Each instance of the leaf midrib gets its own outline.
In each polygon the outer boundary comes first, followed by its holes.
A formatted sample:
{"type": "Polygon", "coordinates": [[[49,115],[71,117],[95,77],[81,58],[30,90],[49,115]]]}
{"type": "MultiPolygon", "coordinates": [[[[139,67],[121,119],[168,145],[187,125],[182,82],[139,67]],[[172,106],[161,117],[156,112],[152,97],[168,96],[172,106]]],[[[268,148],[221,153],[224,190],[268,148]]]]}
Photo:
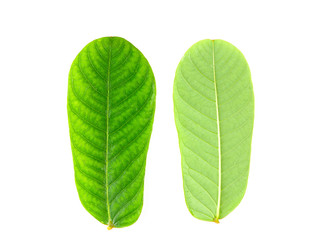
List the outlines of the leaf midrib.
{"type": "Polygon", "coordinates": [[[110,38],[110,44],[108,60],[109,60],[108,63],[107,82],[107,103],[106,130],[106,199],[108,218],[108,228],[112,228],[113,226],[110,214],[109,194],[108,177],[108,149],[109,131],[109,105],[110,107],[109,101],[110,103],[109,99],[110,93],[109,95],[110,83],[110,72],[111,60],[112,38],[110,38]]]}
{"type": "Polygon", "coordinates": [[[215,67],[214,48],[214,40],[212,40],[213,48],[213,77],[214,83],[215,89],[214,87],[215,93],[215,99],[216,109],[217,127],[218,147],[218,199],[217,204],[216,217],[213,221],[217,223],[219,223],[220,208],[221,202],[221,146],[220,127],[219,108],[218,98],[217,87],[215,72],[215,67]]]}

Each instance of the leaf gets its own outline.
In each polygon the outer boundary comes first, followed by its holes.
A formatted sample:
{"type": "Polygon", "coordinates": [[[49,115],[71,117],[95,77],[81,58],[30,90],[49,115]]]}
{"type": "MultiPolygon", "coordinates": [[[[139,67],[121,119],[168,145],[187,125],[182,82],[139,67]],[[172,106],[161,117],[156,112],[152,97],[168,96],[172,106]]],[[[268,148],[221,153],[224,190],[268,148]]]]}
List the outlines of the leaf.
{"type": "Polygon", "coordinates": [[[246,190],[249,168],[254,112],[254,97],[249,67],[242,53],[235,47],[229,43],[222,40],[203,40],[193,45],[185,54],[176,69],[173,93],[175,120],[179,138],[179,143],[182,161],[183,183],[186,203],[191,214],[195,217],[202,220],[220,222],[217,220],[226,216],[240,203],[246,190]]]}
{"type": "Polygon", "coordinates": [[[108,228],[115,227],[119,228],[131,225],[137,220],[141,212],[143,200],[144,176],[147,152],[152,129],[155,107],[155,100],[156,92],[154,75],[148,62],[141,52],[126,40],[118,37],[105,37],[93,41],[83,48],[73,62],[69,73],[68,94],[68,117],[76,184],[81,202],[88,212],[103,224],[108,224],[108,228]]]}

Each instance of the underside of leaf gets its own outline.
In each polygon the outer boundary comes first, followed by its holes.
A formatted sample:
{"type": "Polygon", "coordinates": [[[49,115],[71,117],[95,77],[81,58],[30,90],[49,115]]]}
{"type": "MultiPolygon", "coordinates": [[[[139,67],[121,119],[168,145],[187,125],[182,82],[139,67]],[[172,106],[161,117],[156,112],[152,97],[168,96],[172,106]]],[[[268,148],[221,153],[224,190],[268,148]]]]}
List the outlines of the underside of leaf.
{"type": "Polygon", "coordinates": [[[137,220],[141,212],[143,201],[144,176],[147,152],[152,129],[155,106],[155,97],[156,93],[154,75],[148,62],[141,52],[126,40],[118,37],[106,37],[92,41],[79,53],[73,62],[69,73],[68,96],[68,115],[76,184],[81,202],[88,212],[102,223],[107,224],[108,228],[129,226],[137,220]]]}
{"type": "Polygon", "coordinates": [[[181,60],[177,69],[174,84],[174,104],[175,120],[179,138],[179,143],[182,161],[182,167],[185,197],[186,203],[191,214],[198,219],[216,222],[230,213],[240,202],[244,195],[246,189],[249,169],[254,112],[254,99],[250,71],[247,63],[241,52],[231,44],[222,40],[202,40],[191,47],[181,60]]]}

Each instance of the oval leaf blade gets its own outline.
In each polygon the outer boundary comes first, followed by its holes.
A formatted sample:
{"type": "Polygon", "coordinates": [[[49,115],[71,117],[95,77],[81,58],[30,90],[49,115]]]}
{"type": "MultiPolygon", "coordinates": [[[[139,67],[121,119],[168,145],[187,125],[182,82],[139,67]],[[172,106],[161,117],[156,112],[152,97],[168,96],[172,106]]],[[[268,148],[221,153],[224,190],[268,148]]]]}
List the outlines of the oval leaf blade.
{"type": "Polygon", "coordinates": [[[184,190],[186,203],[191,214],[198,219],[217,222],[228,214],[239,204],[243,197],[246,189],[249,169],[254,113],[254,99],[250,71],[247,63],[241,52],[231,44],[222,40],[203,40],[193,45],[185,54],[178,65],[176,72],[173,92],[175,120],[179,138],[179,143],[181,155],[184,190]]]}
{"type": "Polygon", "coordinates": [[[102,223],[107,224],[109,228],[129,226],[137,220],[141,212],[143,201],[144,176],[147,152],[152,129],[155,107],[155,100],[156,92],[154,75],[148,62],[141,52],[126,40],[118,37],[105,37],[93,41],[83,48],[73,62],[69,73],[68,94],[68,118],[77,190],[82,204],[89,213],[102,223]]]}

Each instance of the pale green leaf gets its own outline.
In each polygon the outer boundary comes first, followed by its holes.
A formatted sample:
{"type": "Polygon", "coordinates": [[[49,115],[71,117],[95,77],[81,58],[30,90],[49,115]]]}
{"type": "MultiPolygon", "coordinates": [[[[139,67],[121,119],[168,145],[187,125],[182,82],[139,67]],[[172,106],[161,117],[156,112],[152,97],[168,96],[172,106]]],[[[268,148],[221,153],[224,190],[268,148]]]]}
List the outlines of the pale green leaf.
{"type": "Polygon", "coordinates": [[[220,40],[202,40],[191,47],[182,58],[177,69],[174,84],[174,104],[175,120],[179,138],[179,143],[182,161],[183,182],[186,202],[189,210],[194,217],[203,220],[216,222],[227,215],[239,204],[243,197],[246,189],[249,169],[254,113],[254,99],[250,71],[247,63],[241,52],[230,43],[220,40]]]}
{"type": "Polygon", "coordinates": [[[83,205],[91,215],[104,224],[108,224],[109,228],[116,227],[123,227],[133,224],[138,218],[141,212],[143,201],[144,178],[146,159],[153,121],[155,108],[155,97],[156,93],[154,76],[151,68],[147,60],[139,50],[126,40],[118,37],[106,37],[93,41],[83,48],[73,62],[69,73],[68,96],[68,115],[76,184],[80,199],[83,205]]]}

